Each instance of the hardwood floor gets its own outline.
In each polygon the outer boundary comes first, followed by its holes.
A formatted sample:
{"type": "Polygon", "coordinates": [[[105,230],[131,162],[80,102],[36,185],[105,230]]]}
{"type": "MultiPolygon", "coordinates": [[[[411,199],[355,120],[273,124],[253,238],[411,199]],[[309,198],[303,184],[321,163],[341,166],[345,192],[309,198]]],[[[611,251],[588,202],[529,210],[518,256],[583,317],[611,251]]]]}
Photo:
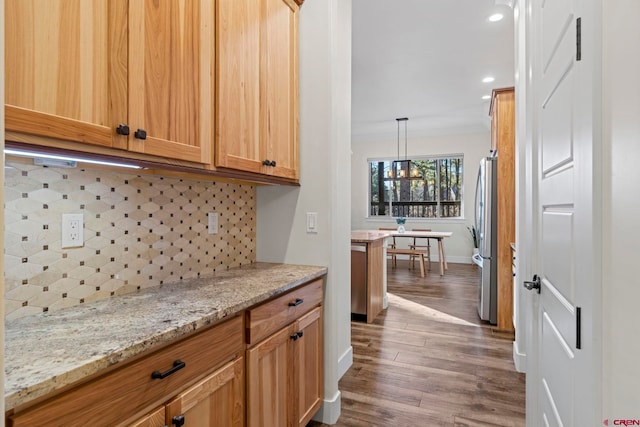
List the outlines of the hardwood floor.
{"type": "MultiPolygon", "coordinates": [[[[512,334],[495,331],[493,327],[479,320],[477,313],[477,271],[475,266],[464,264],[451,264],[444,278],[439,277],[436,264],[425,278],[421,278],[418,270],[409,270],[407,262],[398,261],[397,269],[388,269],[389,308],[381,313],[370,326],[362,322],[352,322],[352,342],[355,362],[338,384],[342,394],[342,414],[336,426],[378,426],[382,427],[449,426],[525,426],[525,376],[515,371],[512,359],[512,334]]],[[[319,427],[325,424],[311,422],[307,427],[319,427]]]]}

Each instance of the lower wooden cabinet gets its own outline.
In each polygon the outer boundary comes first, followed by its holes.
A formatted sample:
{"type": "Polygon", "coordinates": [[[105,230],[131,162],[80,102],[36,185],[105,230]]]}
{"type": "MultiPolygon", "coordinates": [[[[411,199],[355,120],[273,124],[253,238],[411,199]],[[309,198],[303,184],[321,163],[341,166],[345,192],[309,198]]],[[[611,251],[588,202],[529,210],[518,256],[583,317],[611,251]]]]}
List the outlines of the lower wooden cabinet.
{"type": "Polygon", "coordinates": [[[322,306],[318,306],[291,324],[284,327],[247,351],[247,425],[251,427],[290,426],[305,426],[321,405],[323,390],[323,373],[322,357],[323,345],[322,322],[322,306]]]}
{"type": "Polygon", "coordinates": [[[165,424],[166,411],[164,406],[157,409],[138,420],[128,427],[163,427],[167,424],[165,424]]]}
{"type": "Polygon", "coordinates": [[[71,389],[54,395],[31,407],[7,414],[6,422],[9,427],[85,427],[173,427],[245,427],[269,427],[304,427],[320,407],[323,395],[323,279],[317,279],[257,306],[250,308],[228,320],[170,345],[71,389]]]}
{"type": "Polygon", "coordinates": [[[201,427],[242,427],[244,423],[244,358],[239,358],[210,375],[178,396],[166,405],[166,425],[177,425],[176,420],[183,420],[185,426],[201,427]]]}
{"type": "Polygon", "coordinates": [[[294,378],[296,379],[295,390],[295,396],[297,400],[297,407],[296,418],[298,426],[305,426],[321,406],[323,397],[323,334],[322,307],[318,307],[298,320],[296,329],[304,334],[294,343],[294,365],[296,369],[294,378]]]}
{"type": "Polygon", "coordinates": [[[150,426],[142,421],[150,408],[164,404],[174,398],[193,383],[200,384],[201,378],[219,367],[226,366],[229,361],[242,360],[244,352],[242,317],[237,316],[211,328],[179,341],[142,358],[63,393],[54,396],[35,406],[10,416],[6,423],[12,427],[33,427],[40,426],[55,427],[91,427],[131,425],[130,420],[140,420],[142,426],[150,426]],[[161,375],[161,379],[153,376],[156,372],[161,375]]]}
{"type": "Polygon", "coordinates": [[[244,423],[244,357],[229,363],[205,378],[177,396],[167,404],[150,413],[133,423],[128,427],[162,427],[166,426],[213,427],[242,427],[244,423]]]}

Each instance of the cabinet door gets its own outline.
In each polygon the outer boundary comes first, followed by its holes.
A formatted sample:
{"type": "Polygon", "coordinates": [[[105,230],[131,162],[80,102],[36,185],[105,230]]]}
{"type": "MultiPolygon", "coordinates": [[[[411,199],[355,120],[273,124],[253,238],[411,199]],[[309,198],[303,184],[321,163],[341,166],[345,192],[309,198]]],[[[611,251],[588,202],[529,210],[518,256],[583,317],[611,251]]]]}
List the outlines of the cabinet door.
{"type": "Polygon", "coordinates": [[[165,427],[165,408],[163,405],[162,407],[149,414],[130,425],[130,427],[165,427]]]}
{"type": "Polygon", "coordinates": [[[126,148],[127,138],[115,134],[115,126],[127,116],[126,94],[127,80],[127,13],[125,1],[96,0],[92,1],[72,0],[5,0],[5,7],[5,122],[6,130],[108,147],[126,148]]]}
{"type": "Polygon", "coordinates": [[[185,426],[196,427],[242,427],[244,423],[244,358],[239,358],[221,368],[178,396],[166,406],[167,412],[165,423],[171,427],[174,416],[184,416],[185,426]]]}
{"type": "Polygon", "coordinates": [[[292,391],[293,383],[293,366],[291,353],[292,337],[294,330],[294,324],[277,332],[256,346],[247,351],[247,423],[248,427],[293,426],[292,402],[295,402],[295,397],[292,391]]]}
{"type": "Polygon", "coordinates": [[[264,167],[264,173],[286,178],[298,179],[298,48],[297,44],[298,34],[298,5],[292,0],[262,0],[261,16],[260,59],[260,136],[265,159],[275,162],[275,166],[264,167]]]}
{"type": "Polygon", "coordinates": [[[259,90],[260,32],[260,5],[262,0],[217,0],[216,38],[217,66],[216,77],[217,103],[216,130],[216,166],[258,173],[262,171],[262,161],[260,149],[259,122],[260,94],[259,90]]]}
{"type": "Polygon", "coordinates": [[[131,130],[128,150],[182,160],[208,164],[210,157],[213,92],[211,82],[213,58],[213,27],[214,17],[213,2],[205,0],[186,0],[166,1],[137,0],[129,2],[129,123],[131,130]],[[133,135],[137,128],[146,131],[146,139],[133,135]]]}
{"type": "Polygon", "coordinates": [[[304,427],[319,408],[322,402],[323,394],[323,358],[322,307],[318,307],[298,320],[297,325],[297,331],[302,332],[302,336],[294,343],[294,364],[296,368],[295,378],[296,382],[297,412],[297,426],[304,427]]]}

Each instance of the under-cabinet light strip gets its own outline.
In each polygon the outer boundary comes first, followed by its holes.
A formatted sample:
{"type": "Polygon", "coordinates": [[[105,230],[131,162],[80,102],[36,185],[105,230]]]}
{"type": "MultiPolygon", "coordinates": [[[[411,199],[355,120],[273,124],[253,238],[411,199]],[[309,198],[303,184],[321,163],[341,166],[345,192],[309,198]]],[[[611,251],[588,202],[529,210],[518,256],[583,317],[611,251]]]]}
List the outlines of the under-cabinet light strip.
{"type": "Polygon", "coordinates": [[[141,166],[130,164],[89,159],[75,157],[56,155],[25,150],[9,149],[5,149],[5,154],[13,155],[22,157],[50,159],[76,162],[108,166],[136,169],[143,169],[143,167],[141,166]]]}

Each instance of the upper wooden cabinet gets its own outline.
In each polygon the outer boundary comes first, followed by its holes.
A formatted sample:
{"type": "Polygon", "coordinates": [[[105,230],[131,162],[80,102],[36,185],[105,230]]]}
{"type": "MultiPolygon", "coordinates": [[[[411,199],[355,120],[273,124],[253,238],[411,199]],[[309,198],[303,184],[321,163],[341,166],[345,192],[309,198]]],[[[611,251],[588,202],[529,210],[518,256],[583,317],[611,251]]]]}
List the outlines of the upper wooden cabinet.
{"type": "Polygon", "coordinates": [[[63,0],[40,2],[33,0],[6,0],[5,5],[5,79],[6,129],[27,134],[119,149],[197,163],[209,163],[211,156],[213,101],[213,85],[210,78],[215,54],[212,49],[214,12],[212,2],[204,0],[187,0],[167,2],[108,0],[85,1],[63,0]],[[120,124],[128,125],[128,129],[117,130],[120,124]]]}
{"type": "Polygon", "coordinates": [[[502,330],[513,330],[513,285],[511,243],[515,243],[515,97],[514,88],[494,89],[490,110],[492,124],[491,135],[492,150],[497,151],[497,230],[497,254],[498,264],[497,273],[498,303],[497,327],[502,330]]]}
{"type": "Polygon", "coordinates": [[[216,45],[217,59],[216,86],[217,90],[216,150],[215,165],[220,167],[275,176],[295,180],[299,178],[298,157],[298,5],[292,0],[253,0],[240,2],[233,0],[218,0],[217,5],[216,45]]]}
{"type": "Polygon", "coordinates": [[[127,72],[126,17],[125,3],[105,0],[88,2],[61,0],[41,2],[34,0],[5,0],[5,125],[7,130],[110,147],[126,148],[126,143],[114,137],[114,129],[118,121],[126,121],[126,76],[127,72]]]}

